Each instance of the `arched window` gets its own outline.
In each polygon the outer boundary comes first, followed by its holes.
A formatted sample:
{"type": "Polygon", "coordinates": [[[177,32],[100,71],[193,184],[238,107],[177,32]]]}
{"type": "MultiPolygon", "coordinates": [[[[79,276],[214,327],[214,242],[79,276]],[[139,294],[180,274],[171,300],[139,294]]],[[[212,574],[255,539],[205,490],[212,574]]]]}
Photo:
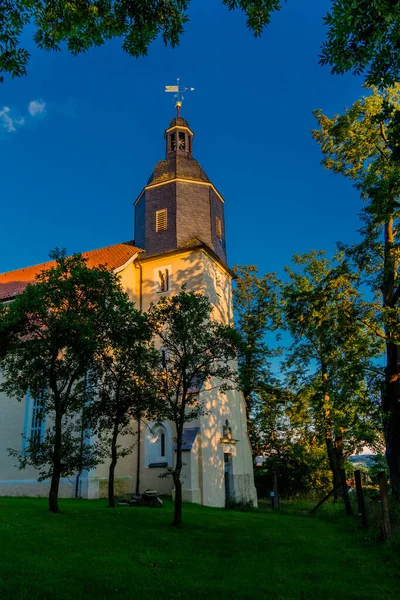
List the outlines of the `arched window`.
{"type": "Polygon", "coordinates": [[[171,429],[168,423],[164,422],[165,423],[152,423],[148,425],[146,433],[145,446],[145,465],[151,468],[172,466],[172,434],[171,429]]]}

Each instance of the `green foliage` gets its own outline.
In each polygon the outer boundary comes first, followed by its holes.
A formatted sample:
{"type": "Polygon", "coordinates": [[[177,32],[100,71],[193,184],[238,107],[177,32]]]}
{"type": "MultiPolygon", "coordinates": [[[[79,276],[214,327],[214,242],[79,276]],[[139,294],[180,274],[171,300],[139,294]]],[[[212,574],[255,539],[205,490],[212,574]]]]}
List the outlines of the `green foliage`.
{"type": "Polygon", "coordinates": [[[116,300],[115,310],[111,311],[107,319],[107,338],[105,343],[95,355],[92,368],[92,376],[94,375],[96,392],[92,401],[86,408],[86,418],[92,431],[97,434],[104,454],[111,457],[110,470],[109,500],[110,506],[114,506],[114,471],[119,458],[129,455],[133,447],[119,444],[120,438],[129,434],[134,436],[133,423],[138,422],[143,418],[151,418],[155,412],[157,392],[153,374],[158,362],[158,353],[154,346],[146,314],[136,309],[126,293],[121,293],[116,300]]]}
{"type": "Polygon", "coordinates": [[[235,378],[235,371],[229,363],[236,358],[237,334],[232,328],[221,324],[211,318],[212,305],[206,296],[183,289],[178,295],[162,297],[157,304],[151,304],[149,311],[149,323],[161,346],[159,365],[159,392],[164,401],[160,416],[176,423],[180,427],[198,417],[204,411],[194,390],[198,389],[207,381],[222,392],[229,390],[235,378]]]}
{"type": "Polygon", "coordinates": [[[331,119],[318,110],[314,113],[319,123],[320,128],[312,133],[324,152],[323,163],[325,167],[352,179],[366,203],[361,215],[363,222],[361,243],[343,249],[363,275],[363,281],[371,286],[375,296],[375,302],[362,308],[361,320],[373,335],[385,341],[386,353],[385,382],[382,391],[382,401],[387,459],[389,463],[393,496],[400,502],[400,395],[398,383],[400,376],[399,359],[400,334],[399,317],[400,285],[399,268],[400,178],[399,144],[400,84],[381,92],[376,88],[372,88],[370,96],[357,101],[342,116],[336,115],[331,119]]]}
{"type": "MultiPolygon", "coordinates": [[[[46,50],[61,50],[64,43],[73,56],[86,51],[94,46],[98,46],[115,37],[122,38],[122,49],[133,57],[145,56],[151,43],[160,36],[166,45],[177,46],[188,19],[187,11],[191,0],[57,0],[4,0],[0,7],[0,73],[9,73],[13,78],[26,74],[30,53],[19,45],[23,27],[29,23],[35,27],[34,41],[39,48],[46,50]]],[[[242,10],[246,16],[246,24],[256,35],[260,35],[265,26],[269,23],[271,12],[280,8],[280,0],[222,0],[229,10],[238,9],[242,10]]]]}
{"type": "Polygon", "coordinates": [[[374,464],[368,468],[368,473],[372,480],[377,484],[377,474],[383,471],[388,479],[390,475],[387,462],[385,456],[379,452],[378,454],[374,456],[374,464]]]}
{"type": "MultiPolygon", "coordinates": [[[[64,416],[63,421],[60,453],[62,458],[60,472],[60,477],[69,477],[86,469],[93,469],[98,464],[100,449],[97,444],[89,443],[87,437],[81,438],[87,424],[78,414],[64,416]]],[[[19,469],[24,469],[32,465],[38,472],[37,481],[50,480],[53,474],[53,460],[56,432],[54,424],[49,424],[47,419],[44,438],[40,440],[36,437],[29,437],[25,439],[26,445],[23,452],[13,448],[8,449],[9,455],[15,458],[19,469]]],[[[52,411],[48,409],[50,416],[52,411]]]]}
{"type": "MultiPolygon", "coordinates": [[[[375,87],[370,88],[371,94],[358,100],[342,115],[335,115],[331,118],[324,115],[321,110],[313,111],[320,128],[313,131],[313,136],[320,145],[324,156],[322,163],[325,168],[350,178],[355,184],[366,204],[361,213],[363,224],[361,231],[364,241],[352,247],[351,253],[357,265],[367,276],[367,281],[380,297],[386,276],[394,278],[391,286],[395,289],[393,299],[396,303],[400,293],[399,265],[397,257],[399,249],[399,233],[400,206],[398,200],[400,193],[400,164],[398,160],[399,145],[398,144],[397,123],[400,107],[400,85],[396,83],[393,87],[381,92],[375,87]],[[383,230],[390,225],[390,229],[386,233],[386,239],[382,237],[383,230]]],[[[375,314],[375,327],[384,321],[394,337],[400,339],[397,330],[397,318],[392,306],[386,303],[381,313],[378,303],[373,308],[373,312],[367,319],[375,314]]],[[[384,338],[386,333],[377,329],[376,333],[384,338]]]]}
{"type": "MultiPolygon", "coordinates": [[[[27,453],[12,452],[19,460],[20,469],[30,464],[39,469],[41,479],[52,476],[55,502],[58,492],[58,484],[60,476],[69,476],[83,468],[91,468],[95,462],[95,446],[89,447],[83,432],[86,427],[82,416],[85,405],[90,401],[94,391],[92,364],[95,355],[101,352],[107,342],[107,328],[110,317],[119,307],[119,299],[122,293],[118,277],[103,267],[89,269],[81,255],[66,257],[64,252],[55,251],[52,255],[55,260],[55,265],[37,275],[35,285],[30,285],[0,312],[0,365],[4,378],[0,389],[10,396],[22,401],[29,389],[32,397],[38,399],[42,414],[46,416],[46,434],[43,440],[34,437],[27,440],[27,453]]],[[[52,508],[59,510],[55,503],[52,508]]]]}
{"type": "Polygon", "coordinates": [[[287,384],[304,407],[305,413],[310,418],[319,444],[325,443],[327,456],[332,473],[336,493],[344,492],[340,474],[345,465],[345,458],[368,444],[372,446],[381,443],[380,391],[379,382],[384,376],[374,367],[373,360],[382,349],[358,317],[357,308],[362,298],[357,286],[359,277],[351,271],[340,254],[331,263],[325,257],[323,252],[314,252],[293,258],[295,269],[286,268],[290,280],[283,286],[282,305],[285,323],[292,337],[292,343],[284,364],[287,374],[287,384]]]}
{"type": "Polygon", "coordinates": [[[325,490],[329,484],[329,466],[326,455],[326,448],[316,432],[314,422],[305,395],[295,394],[284,388],[266,388],[259,393],[257,405],[254,415],[254,427],[258,434],[258,453],[263,461],[255,472],[255,483],[259,496],[263,497],[268,496],[273,487],[273,472],[277,473],[280,496],[292,497],[298,494],[311,493],[321,490],[325,490]]]}
{"type": "Polygon", "coordinates": [[[331,10],[324,19],[328,29],[327,37],[322,47],[322,53],[319,63],[331,65],[333,73],[343,73],[350,70],[356,75],[364,73],[368,84],[384,87],[394,84],[400,78],[400,35],[399,4],[398,0],[333,0],[331,10]]]}
{"type": "MultiPolygon", "coordinates": [[[[146,56],[151,43],[160,36],[165,44],[173,47],[178,45],[188,19],[189,0],[62,0],[4,0],[0,7],[0,73],[9,74],[13,77],[25,76],[30,56],[28,51],[19,45],[23,29],[28,23],[35,27],[34,39],[38,47],[45,50],[60,50],[65,43],[72,54],[76,55],[115,37],[122,38],[122,46],[125,52],[134,57],[146,56]]],[[[350,70],[355,74],[366,73],[366,83],[383,87],[394,84],[400,77],[400,31],[397,0],[332,0],[332,7],[324,19],[328,28],[326,40],[322,45],[320,64],[330,66],[333,73],[343,73],[350,70]]],[[[283,0],[221,0],[228,10],[241,10],[246,18],[246,26],[258,37],[270,22],[272,13],[281,10],[283,0]]]]}
{"type": "Polygon", "coordinates": [[[158,353],[153,345],[151,332],[147,320],[146,314],[136,309],[126,294],[120,294],[118,310],[114,312],[108,324],[107,342],[94,357],[92,369],[95,374],[96,394],[91,404],[88,408],[88,415],[93,423],[93,430],[101,436],[109,437],[116,425],[118,432],[118,436],[132,433],[131,428],[132,419],[141,416],[152,415],[152,405],[155,401],[156,393],[153,378],[153,372],[158,362],[158,353]]]}
{"type": "Polygon", "coordinates": [[[248,266],[234,266],[234,271],[236,278],[233,293],[233,303],[237,330],[240,337],[238,348],[238,360],[240,384],[245,398],[249,431],[253,447],[256,451],[257,443],[257,434],[252,426],[251,413],[257,402],[258,391],[266,385],[272,385],[274,381],[271,371],[270,359],[279,354],[279,349],[269,347],[266,342],[266,334],[273,331],[279,326],[278,298],[279,294],[279,281],[273,272],[259,277],[257,266],[248,266]]]}

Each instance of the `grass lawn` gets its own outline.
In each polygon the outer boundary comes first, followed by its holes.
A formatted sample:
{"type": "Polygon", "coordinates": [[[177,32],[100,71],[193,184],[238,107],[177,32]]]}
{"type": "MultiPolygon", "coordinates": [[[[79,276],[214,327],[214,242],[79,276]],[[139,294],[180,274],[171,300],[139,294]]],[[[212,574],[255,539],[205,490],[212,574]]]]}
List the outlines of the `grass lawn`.
{"type": "Polygon", "coordinates": [[[143,600],[188,599],[308,600],[351,599],[398,600],[400,596],[400,569],[398,557],[392,556],[389,547],[366,545],[354,531],[354,522],[341,518],[332,520],[287,514],[274,514],[266,512],[244,513],[188,505],[184,506],[185,529],[175,530],[169,524],[172,517],[172,504],[167,501],[162,509],[120,507],[114,510],[107,509],[105,501],[61,500],[62,513],[58,515],[48,513],[46,499],[0,498],[0,599],[24,600],[105,599],[143,600]]]}

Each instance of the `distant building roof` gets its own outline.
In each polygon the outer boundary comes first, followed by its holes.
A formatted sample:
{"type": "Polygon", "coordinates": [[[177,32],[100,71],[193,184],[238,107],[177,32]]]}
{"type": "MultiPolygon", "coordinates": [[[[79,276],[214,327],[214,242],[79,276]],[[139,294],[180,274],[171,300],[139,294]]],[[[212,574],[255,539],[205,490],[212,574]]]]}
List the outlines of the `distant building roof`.
{"type": "MultiPolygon", "coordinates": [[[[189,428],[183,428],[182,450],[185,451],[191,450],[192,446],[199,431],[199,427],[193,427],[189,428]]],[[[175,442],[173,449],[175,452],[177,449],[177,445],[175,442]]]]}
{"type": "MultiPolygon", "coordinates": [[[[143,250],[135,246],[134,241],[129,241],[82,253],[82,256],[87,259],[87,265],[91,268],[101,265],[106,265],[111,271],[122,266],[138,252],[143,252],[143,250]]],[[[48,262],[0,274],[0,300],[5,300],[10,299],[19,294],[26,288],[28,284],[35,282],[36,275],[43,271],[56,265],[55,261],[48,261],[48,262]]]]}

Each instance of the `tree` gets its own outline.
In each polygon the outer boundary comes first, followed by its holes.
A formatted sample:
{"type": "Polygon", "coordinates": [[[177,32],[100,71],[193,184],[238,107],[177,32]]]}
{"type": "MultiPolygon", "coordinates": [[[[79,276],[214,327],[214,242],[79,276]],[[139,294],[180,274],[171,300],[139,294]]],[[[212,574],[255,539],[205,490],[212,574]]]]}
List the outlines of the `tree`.
{"type": "Polygon", "coordinates": [[[399,146],[397,142],[398,120],[400,105],[400,84],[381,92],[376,88],[371,88],[371,95],[358,100],[344,114],[328,118],[319,110],[314,112],[320,127],[312,133],[320,145],[324,156],[322,163],[326,168],[352,179],[366,204],[361,213],[363,223],[361,242],[345,249],[348,255],[362,272],[364,282],[370,285],[375,295],[376,302],[364,318],[364,322],[371,332],[385,343],[386,351],[385,383],[382,395],[382,403],[387,459],[391,476],[392,495],[396,501],[400,501],[400,368],[399,357],[400,335],[399,324],[400,278],[399,268],[400,180],[399,146]]]}
{"type": "Polygon", "coordinates": [[[238,349],[238,360],[240,384],[245,398],[248,430],[252,442],[253,450],[257,453],[257,437],[252,420],[252,412],[257,402],[257,391],[268,382],[272,384],[272,377],[269,359],[278,354],[278,350],[269,348],[266,342],[266,333],[275,330],[278,326],[279,317],[277,307],[278,303],[279,281],[273,272],[260,277],[256,266],[235,266],[233,270],[236,276],[233,300],[237,330],[240,337],[238,349]]]}
{"type": "MultiPolygon", "coordinates": [[[[108,325],[107,343],[95,357],[94,366],[97,375],[98,387],[95,398],[88,407],[88,420],[92,425],[93,432],[97,433],[102,442],[102,447],[108,447],[108,454],[111,458],[109,469],[108,492],[109,507],[115,507],[114,486],[114,475],[118,459],[131,453],[132,446],[121,447],[118,442],[121,437],[128,434],[135,435],[132,425],[135,421],[140,423],[143,417],[153,417],[157,396],[153,374],[158,362],[158,354],[152,342],[152,334],[148,325],[146,314],[136,309],[131,302],[127,294],[122,294],[118,299],[118,305],[111,315],[108,325]]],[[[141,473],[137,471],[137,484],[141,473]]],[[[136,439],[136,444],[140,445],[140,439],[136,439]]]]}
{"type": "Polygon", "coordinates": [[[351,71],[356,75],[365,73],[367,85],[375,85],[383,88],[394,84],[400,78],[400,39],[399,0],[333,0],[331,10],[324,19],[328,29],[327,37],[322,46],[322,53],[319,64],[332,66],[332,73],[342,73],[351,71]]]}
{"type": "Polygon", "coordinates": [[[365,444],[373,444],[378,437],[379,423],[379,398],[376,394],[376,388],[368,384],[368,374],[379,375],[371,360],[380,353],[376,343],[357,316],[357,308],[360,301],[360,294],[357,288],[357,276],[349,270],[342,256],[338,255],[332,263],[325,258],[324,253],[314,251],[309,254],[293,257],[295,269],[286,268],[290,279],[283,287],[283,309],[284,321],[292,336],[292,343],[286,359],[286,368],[289,372],[288,383],[291,389],[300,391],[301,396],[308,396],[310,406],[314,414],[314,427],[325,443],[334,486],[346,498],[347,489],[343,484],[341,472],[344,467],[346,457],[365,444]]]}
{"type": "Polygon", "coordinates": [[[212,306],[206,296],[192,292],[187,292],[183,287],[178,295],[167,297],[162,297],[157,304],[151,304],[149,311],[149,322],[160,343],[159,380],[158,386],[161,403],[159,418],[169,420],[174,423],[176,431],[176,462],[171,471],[175,488],[174,526],[182,526],[182,487],[181,474],[183,465],[182,456],[182,448],[184,424],[192,421],[204,413],[204,407],[200,402],[196,393],[202,385],[212,386],[223,392],[230,388],[237,375],[232,361],[236,358],[237,334],[232,328],[221,324],[212,319],[212,306]]]}
{"type": "MultiPolygon", "coordinates": [[[[134,58],[146,55],[150,44],[160,35],[166,45],[176,46],[188,20],[187,11],[191,0],[111,0],[60,0],[56,3],[52,0],[3,0],[0,4],[0,74],[8,73],[15,77],[25,75],[29,58],[29,52],[20,46],[20,38],[23,30],[29,23],[35,27],[34,40],[38,48],[46,50],[60,50],[63,44],[67,45],[68,50],[75,55],[86,51],[93,46],[100,46],[110,39],[117,37],[123,39],[122,49],[134,58]]],[[[269,22],[271,12],[280,8],[280,0],[222,0],[229,10],[240,9],[245,13],[247,25],[257,37],[269,22]]]]}
{"type": "Polygon", "coordinates": [[[81,420],[82,411],[89,400],[92,385],[88,385],[92,360],[104,343],[104,332],[107,316],[115,308],[115,297],[121,293],[118,277],[103,267],[89,269],[81,255],[66,257],[64,253],[56,251],[49,256],[56,259],[54,265],[38,274],[34,285],[30,285],[6,307],[0,313],[0,365],[4,378],[0,389],[22,401],[28,390],[38,404],[38,419],[46,418],[46,432],[44,438],[35,434],[27,440],[25,453],[12,452],[19,458],[20,469],[30,464],[39,470],[39,480],[50,478],[49,509],[53,512],[59,512],[58,497],[60,478],[70,476],[81,468],[91,468],[96,462],[96,448],[88,444],[81,432],[86,426],[81,420]]]}
{"type": "Polygon", "coordinates": [[[254,426],[257,430],[258,438],[259,457],[262,457],[262,464],[256,471],[256,483],[264,482],[264,493],[266,484],[272,489],[274,472],[278,474],[280,494],[288,496],[294,496],[299,493],[308,493],[326,489],[330,485],[329,466],[323,441],[316,431],[313,413],[306,393],[296,392],[282,386],[278,387],[266,385],[260,387],[257,393],[258,399],[254,413],[254,426]]]}

